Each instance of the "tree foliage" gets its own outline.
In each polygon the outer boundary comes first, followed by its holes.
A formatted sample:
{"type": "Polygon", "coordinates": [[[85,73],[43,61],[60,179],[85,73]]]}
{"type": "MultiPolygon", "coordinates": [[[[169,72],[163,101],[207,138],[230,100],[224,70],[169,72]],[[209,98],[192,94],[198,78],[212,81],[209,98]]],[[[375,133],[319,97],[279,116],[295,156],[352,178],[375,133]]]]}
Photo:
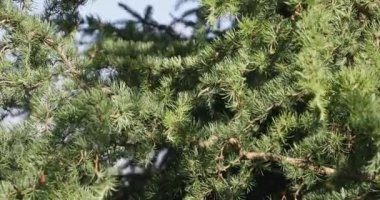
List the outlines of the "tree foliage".
{"type": "Polygon", "coordinates": [[[3,33],[0,42],[0,104],[6,116],[15,107],[28,113],[28,119],[18,127],[0,129],[0,199],[261,199],[378,199],[380,194],[380,139],[380,56],[380,2],[376,0],[250,0],[203,0],[201,7],[187,11],[170,25],[163,25],[151,18],[152,7],[148,7],[144,14],[139,14],[127,5],[119,3],[120,7],[132,15],[133,19],[116,23],[104,22],[95,17],[80,18],[77,8],[87,1],[47,1],[45,16],[36,16],[28,12],[30,1],[0,1],[0,27],[3,33]],[[86,25],[80,30],[84,34],[97,34],[96,40],[83,54],[79,53],[74,41],[75,31],[81,23],[86,25]],[[173,28],[177,24],[193,27],[191,37],[184,37],[173,28]],[[218,25],[226,15],[233,17],[231,29],[222,30],[218,25]],[[196,20],[189,20],[189,15],[196,15],[196,20]]]}

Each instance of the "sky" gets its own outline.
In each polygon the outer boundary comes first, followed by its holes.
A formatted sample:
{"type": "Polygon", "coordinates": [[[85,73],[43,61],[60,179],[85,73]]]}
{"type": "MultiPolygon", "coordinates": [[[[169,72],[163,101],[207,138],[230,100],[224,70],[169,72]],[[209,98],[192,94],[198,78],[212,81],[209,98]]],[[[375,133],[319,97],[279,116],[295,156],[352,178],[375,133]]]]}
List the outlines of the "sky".
{"type": "MultiPolygon", "coordinates": [[[[98,15],[102,20],[107,21],[114,21],[122,19],[131,18],[131,17],[128,13],[118,6],[119,2],[123,3],[127,5],[136,11],[141,14],[144,13],[145,8],[149,5],[153,5],[153,19],[155,19],[161,23],[167,23],[171,22],[171,18],[170,13],[171,13],[177,16],[182,12],[190,8],[196,7],[199,3],[196,1],[190,1],[185,4],[179,11],[175,11],[175,5],[178,0],[89,0],[85,6],[80,7],[79,11],[83,15],[90,15],[88,14],[98,15]]],[[[44,0],[35,0],[35,7],[37,13],[41,12],[43,8],[43,4],[44,0]]]]}
{"type": "MultiPolygon", "coordinates": [[[[79,9],[81,16],[90,15],[96,15],[100,17],[103,21],[115,21],[123,19],[123,20],[132,18],[128,13],[118,6],[119,1],[120,2],[125,4],[139,13],[143,15],[145,8],[149,5],[153,5],[153,19],[157,20],[158,22],[166,24],[172,21],[171,13],[175,16],[179,16],[182,12],[190,8],[198,7],[198,2],[195,1],[187,3],[177,11],[175,11],[175,7],[177,0],[88,0],[88,3],[79,9]]],[[[16,108],[12,108],[13,110],[7,115],[2,119],[0,119],[0,128],[12,129],[15,126],[23,122],[27,117],[28,113],[16,108]]],[[[44,0],[34,0],[34,12],[37,14],[42,13],[43,9],[43,4],[44,0]]],[[[4,111],[0,106],[0,114],[4,111]]],[[[1,38],[1,31],[0,36],[1,38]]]]}

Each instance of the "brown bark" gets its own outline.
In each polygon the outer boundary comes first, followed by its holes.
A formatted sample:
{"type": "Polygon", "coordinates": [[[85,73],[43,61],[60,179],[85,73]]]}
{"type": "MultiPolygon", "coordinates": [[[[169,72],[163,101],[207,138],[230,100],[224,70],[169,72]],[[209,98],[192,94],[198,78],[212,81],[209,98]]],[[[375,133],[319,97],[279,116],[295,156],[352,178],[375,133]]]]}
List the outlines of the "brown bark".
{"type": "Polygon", "coordinates": [[[254,160],[261,160],[273,162],[285,162],[297,167],[308,170],[313,171],[321,175],[331,175],[335,173],[337,171],[333,168],[316,164],[304,159],[284,156],[274,154],[270,153],[260,152],[244,152],[242,153],[242,157],[243,159],[254,160]]]}

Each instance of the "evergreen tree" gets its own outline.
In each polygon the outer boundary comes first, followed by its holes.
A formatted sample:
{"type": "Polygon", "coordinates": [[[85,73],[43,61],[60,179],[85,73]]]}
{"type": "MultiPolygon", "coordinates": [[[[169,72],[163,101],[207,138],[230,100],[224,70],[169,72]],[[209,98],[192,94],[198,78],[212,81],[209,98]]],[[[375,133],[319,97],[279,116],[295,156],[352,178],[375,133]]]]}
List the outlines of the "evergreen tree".
{"type": "Polygon", "coordinates": [[[187,11],[170,25],[163,25],[151,18],[152,8],[148,7],[143,16],[121,2],[120,7],[132,15],[135,19],[112,23],[105,23],[94,17],[81,18],[78,14],[78,7],[87,1],[47,1],[45,15],[41,17],[30,14],[31,0],[1,0],[0,5],[0,98],[1,116],[3,120],[12,115],[24,116],[27,120],[18,126],[0,125],[0,199],[267,199],[380,199],[380,169],[380,53],[380,0],[203,0],[201,7],[187,11]],[[82,34],[97,34],[96,41],[81,55],[74,43],[75,31],[82,22],[82,34]],[[186,38],[174,30],[173,25],[179,23],[193,28],[192,36],[186,38]],[[232,17],[232,27],[227,30],[220,29],[219,25],[225,16],[232,17]],[[188,20],[189,15],[195,15],[197,20],[188,20]]]}

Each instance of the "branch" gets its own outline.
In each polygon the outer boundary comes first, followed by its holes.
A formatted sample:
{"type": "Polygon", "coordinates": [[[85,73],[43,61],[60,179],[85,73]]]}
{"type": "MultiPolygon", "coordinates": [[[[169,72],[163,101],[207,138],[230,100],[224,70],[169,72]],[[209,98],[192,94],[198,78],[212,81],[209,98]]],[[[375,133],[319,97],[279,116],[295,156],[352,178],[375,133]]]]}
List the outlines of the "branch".
{"type": "Polygon", "coordinates": [[[242,159],[255,160],[261,160],[273,162],[285,162],[297,167],[311,171],[315,172],[321,175],[328,176],[333,175],[336,171],[336,169],[325,166],[320,165],[301,158],[294,158],[280,155],[276,155],[271,153],[259,152],[243,152],[241,157],[242,159]]]}
{"type": "Polygon", "coordinates": [[[175,38],[179,38],[179,37],[172,28],[172,27],[166,25],[160,24],[155,21],[153,21],[150,19],[146,19],[139,14],[135,11],[130,8],[125,4],[122,3],[118,3],[118,5],[130,14],[135,18],[141,23],[144,25],[146,25],[155,28],[159,30],[164,31],[172,37],[175,38]]]}
{"type": "Polygon", "coordinates": [[[5,46],[2,46],[0,50],[0,54],[2,54],[7,50],[11,48],[7,45],[3,45],[5,46]]]}
{"type": "Polygon", "coordinates": [[[136,12],[127,6],[127,5],[123,3],[119,3],[117,4],[121,7],[134,17],[138,19],[139,21],[143,22],[145,21],[143,17],[141,16],[136,12]]]}
{"type": "Polygon", "coordinates": [[[18,83],[17,82],[5,80],[0,78],[0,85],[17,85],[18,83]]]}
{"type": "MultiPolygon", "coordinates": [[[[331,176],[337,173],[336,169],[326,166],[321,165],[302,158],[295,158],[286,156],[278,155],[272,153],[260,152],[244,152],[244,151],[240,153],[240,159],[253,160],[262,160],[270,162],[281,162],[290,164],[294,166],[305,170],[312,171],[320,175],[325,176],[331,176]]],[[[364,173],[357,172],[353,173],[348,173],[340,174],[341,176],[346,178],[374,183],[379,177],[377,176],[371,176],[364,173]]]]}
{"type": "Polygon", "coordinates": [[[64,64],[68,67],[68,70],[71,74],[76,75],[80,74],[80,73],[77,69],[75,65],[68,59],[63,49],[53,41],[53,40],[49,38],[45,38],[43,41],[46,45],[54,49],[58,54],[62,60],[64,64]]]}
{"type": "Polygon", "coordinates": [[[74,74],[77,75],[79,74],[79,72],[76,67],[76,65],[75,67],[67,57],[65,53],[62,49],[61,47],[56,47],[56,50],[59,55],[65,64],[69,69],[69,72],[74,74]]]}
{"type": "MultiPolygon", "coordinates": [[[[224,150],[227,145],[232,147],[240,156],[233,162],[237,162],[240,160],[260,160],[270,162],[287,163],[295,167],[314,172],[320,175],[325,176],[331,176],[337,173],[336,169],[326,166],[321,165],[302,158],[296,158],[285,156],[275,154],[267,152],[254,152],[244,151],[241,146],[240,141],[236,138],[229,138],[224,142],[219,154],[217,158],[218,163],[217,164],[217,173],[220,178],[223,179],[222,172],[225,172],[231,165],[223,166],[224,156],[224,150]]],[[[344,177],[362,181],[373,182],[380,177],[376,176],[374,177],[367,174],[359,173],[349,173],[345,174],[342,174],[344,177]]]]}

